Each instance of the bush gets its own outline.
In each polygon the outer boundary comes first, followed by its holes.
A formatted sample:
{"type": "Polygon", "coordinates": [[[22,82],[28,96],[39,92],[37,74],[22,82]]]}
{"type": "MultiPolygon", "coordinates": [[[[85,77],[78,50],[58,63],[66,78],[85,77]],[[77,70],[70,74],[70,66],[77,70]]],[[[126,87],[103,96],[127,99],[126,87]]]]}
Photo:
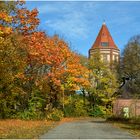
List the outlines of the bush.
{"type": "Polygon", "coordinates": [[[107,121],[112,121],[123,122],[127,122],[131,119],[130,118],[126,118],[119,116],[113,116],[115,115],[112,116],[107,118],[107,121]]]}
{"type": "Polygon", "coordinates": [[[30,110],[26,110],[23,112],[18,112],[16,116],[14,117],[17,118],[25,120],[29,120],[34,118],[34,113],[29,111],[30,110]]]}
{"type": "Polygon", "coordinates": [[[89,116],[97,117],[101,117],[104,116],[104,113],[102,109],[100,108],[102,107],[96,106],[94,107],[89,110],[89,116]]]}
{"type": "Polygon", "coordinates": [[[65,105],[64,110],[64,116],[67,117],[75,117],[74,105],[72,104],[67,104],[69,105],[65,105]]]}
{"type": "Polygon", "coordinates": [[[140,116],[136,116],[138,117],[132,117],[129,122],[135,124],[140,124],[140,116]]]}
{"type": "Polygon", "coordinates": [[[78,99],[80,100],[76,100],[75,104],[75,108],[74,111],[77,117],[82,116],[87,116],[88,113],[87,112],[86,105],[85,107],[83,99],[78,99]]]}
{"type": "Polygon", "coordinates": [[[87,116],[88,115],[87,110],[87,108],[88,106],[84,104],[83,98],[79,95],[75,95],[73,96],[68,98],[65,105],[64,110],[64,116],[67,117],[72,117],[87,116]]]}
{"type": "Polygon", "coordinates": [[[112,116],[107,118],[107,121],[112,121],[125,123],[136,124],[140,124],[140,117],[139,116],[135,117],[127,118],[119,116],[113,116],[115,115],[112,116]]]}
{"type": "Polygon", "coordinates": [[[53,108],[51,112],[46,115],[48,116],[46,116],[48,120],[59,121],[63,118],[64,114],[62,111],[55,108],[53,108]]]}
{"type": "Polygon", "coordinates": [[[95,105],[97,106],[93,106],[93,107],[89,109],[89,116],[98,117],[102,117],[106,118],[112,115],[112,108],[110,106],[106,107],[105,106],[95,105]]]}
{"type": "Polygon", "coordinates": [[[17,114],[13,115],[12,118],[17,119],[15,118],[26,120],[39,120],[44,118],[44,113],[40,111],[33,111],[29,110],[25,110],[22,112],[17,112],[17,114]]]}

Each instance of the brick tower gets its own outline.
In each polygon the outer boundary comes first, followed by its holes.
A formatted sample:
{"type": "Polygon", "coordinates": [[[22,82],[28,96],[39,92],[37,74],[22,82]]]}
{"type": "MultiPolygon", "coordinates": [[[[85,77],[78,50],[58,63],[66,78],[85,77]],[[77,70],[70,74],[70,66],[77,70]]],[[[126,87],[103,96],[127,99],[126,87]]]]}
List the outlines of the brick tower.
{"type": "Polygon", "coordinates": [[[90,58],[94,57],[94,53],[98,51],[99,51],[101,56],[101,60],[104,60],[102,61],[106,63],[110,63],[110,64],[115,61],[115,62],[119,62],[120,52],[120,51],[117,46],[116,46],[110,33],[105,23],[106,22],[104,22],[95,41],[90,50],[89,51],[89,58],[90,58]]]}

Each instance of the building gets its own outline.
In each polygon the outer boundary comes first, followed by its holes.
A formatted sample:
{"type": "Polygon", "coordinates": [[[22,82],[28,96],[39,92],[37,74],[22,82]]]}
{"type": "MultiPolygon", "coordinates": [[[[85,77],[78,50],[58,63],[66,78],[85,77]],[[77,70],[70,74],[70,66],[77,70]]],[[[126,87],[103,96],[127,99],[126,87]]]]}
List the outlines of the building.
{"type": "Polygon", "coordinates": [[[127,109],[128,115],[128,117],[136,117],[140,116],[140,100],[138,99],[130,99],[118,98],[118,100],[117,98],[115,102],[114,100],[113,107],[113,114],[116,116],[120,116],[124,115],[125,111],[124,109],[127,109]]]}
{"type": "MultiPolygon", "coordinates": [[[[96,39],[91,48],[89,51],[89,58],[94,58],[96,52],[99,52],[101,57],[101,60],[106,63],[111,64],[114,62],[119,62],[120,56],[120,51],[116,45],[105,23],[103,23],[101,28],[96,39]]],[[[128,85],[129,83],[129,81],[125,80],[125,82],[123,86],[121,88],[125,92],[122,92],[121,96],[116,99],[113,104],[113,114],[116,116],[125,116],[126,113],[128,115],[125,117],[133,117],[140,116],[140,100],[138,99],[134,99],[132,98],[130,93],[128,93],[127,83],[128,85]]]]}
{"type": "Polygon", "coordinates": [[[94,56],[94,52],[95,54],[98,50],[99,51],[101,56],[101,60],[105,61],[103,62],[111,63],[115,61],[117,61],[118,63],[120,56],[120,51],[114,42],[114,41],[105,23],[105,21],[102,25],[102,26],[94,43],[89,51],[89,58],[95,57],[94,56]]]}

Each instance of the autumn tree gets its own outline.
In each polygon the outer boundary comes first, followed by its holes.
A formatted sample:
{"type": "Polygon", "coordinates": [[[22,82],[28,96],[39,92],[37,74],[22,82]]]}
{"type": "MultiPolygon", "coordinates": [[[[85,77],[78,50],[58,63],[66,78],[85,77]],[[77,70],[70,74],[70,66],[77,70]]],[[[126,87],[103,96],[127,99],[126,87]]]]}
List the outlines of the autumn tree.
{"type": "Polygon", "coordinates": [[[39,70],[38,73],[41,77],[41,79],[37,79],[37,84],[42,83],[43,85],[42,89],[45,89],[44,85],[48,88],[47,89],[49,101],[48,102],[52,105],[56,107],[58,104],[59,99],[63,96],[63,99],[66,91],[74,91],[80,87],[80,86],[84,86],[88,84],[87,77],[87,69],[82,66],[79,62],[80,60],[78,56],[70,50],[67,43],[66,43],[56,35],[54,37],[50,37],[44,34],[45,33],[39,33],[39,32],[31,35],[25,40],[29,40],[29,52],[30,62],[32,62],[32,68],[34,63],[35,67],[39,70]]]}
{"type": "Polygon", "coordinates": [[[57,109],[64,110],[64,101],[69,95],[82,88],[86,88],[89,84],[88,78],[89,72],[85,66],[80,63],[80,58],[77,54],[70,50],[69,45],[62,39],[55,35],[51,37],[47,35],[43,32],[38,31],[37,28],[39,24],[38,13],[37,9],[29,10],[24,7],[24,2],[20,1],[16,2],[0,2],[1,9],[0,10],[0,44],[1,48],[0,53],[0,65],[1,69],[0,74],[0,94],[1,116],[2,118],[11,117],[17,117],[25,119],[40,118],[52,111],[60,111],[57,109]]]}
{"type": "MultiPolygon", "coordinates": [[[[11,42],[8,38],[9,34],[12,32],[12,28],[8,26],[10,25],[12,21],[12,17],[9,14],[8,10],[6,9],[5,8],[5,2],[0,2],[0,34],[0,69],[1,67],[0,74],[0,96],[1,98],[0,103],[1,107],[0,111],[1,116],[0,117],[4,118],[6,116],[5,113],[5,112],[9,112],[7,105],[8,99],[6,98],[8,93],[8,95],[9,95],[12,87],[11,84],[13,81],[12,73],[11,73],[10,69],[12,69],[12,67],[8,67],[8,63],[11,63],[12,61],[11,59],[11,62],[8,55],[9,53],[9,47],[11,42]],[[8,40],[8,44],[7,42],[8,40]],[[6,101],[7,99],[7,103],[6,101]]],[[[13,100],[12,103],[13,105],[13,100]]],[[[10,101],[9,104],[11,103],[10,101]]]]}
{"type": "MultiPolygon", "coordinates": [[[[13,115],[17,110],[18,109],[22,109],[17,107],[21,106],[20,107],[22,106],[24,110],[26,106],[23,100],[26,94],[23,87],[23,83],[24,83],[23,79],[25,70],[27,66],[26,64],[27,52],[25,45],[22,41],[23,36],[17,31],[15,33],[15,27],[17,27],[13,25],[16,25],[14,21],[15,15],[19,14],[16,12],[19,11],[18,5],[22,3],[20,2],[0,2],[0,8],[1,6],[0,13],[0,49],[0,65],[1,69],[0,74],[1,75],[0,80],[0,89],[1,95],[0,93],[1,99],[1,112],[2,117],[9,117],[10,112],[13,112],[13,115]]],[[[20,16],[15,16],[18,17],[20,16]]]]}

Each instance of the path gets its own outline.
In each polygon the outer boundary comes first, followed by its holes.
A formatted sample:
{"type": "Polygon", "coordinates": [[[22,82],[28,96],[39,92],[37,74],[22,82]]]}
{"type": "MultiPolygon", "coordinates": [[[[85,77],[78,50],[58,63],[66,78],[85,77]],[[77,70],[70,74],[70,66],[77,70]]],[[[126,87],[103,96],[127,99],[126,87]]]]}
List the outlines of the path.
{"type": "Polygon", "coordinates": [[[51,130],[47,133],[40,137],[40,138],[51,139],[105,139],[109,138],[114,139],[134,139],[134,137],[130,134],[124,130],[117,128],[113,127],[111,124],[107,123],[103,120],[79,120],[81,121],[68,122],[58,125],[58,126],[51,130]]]}

